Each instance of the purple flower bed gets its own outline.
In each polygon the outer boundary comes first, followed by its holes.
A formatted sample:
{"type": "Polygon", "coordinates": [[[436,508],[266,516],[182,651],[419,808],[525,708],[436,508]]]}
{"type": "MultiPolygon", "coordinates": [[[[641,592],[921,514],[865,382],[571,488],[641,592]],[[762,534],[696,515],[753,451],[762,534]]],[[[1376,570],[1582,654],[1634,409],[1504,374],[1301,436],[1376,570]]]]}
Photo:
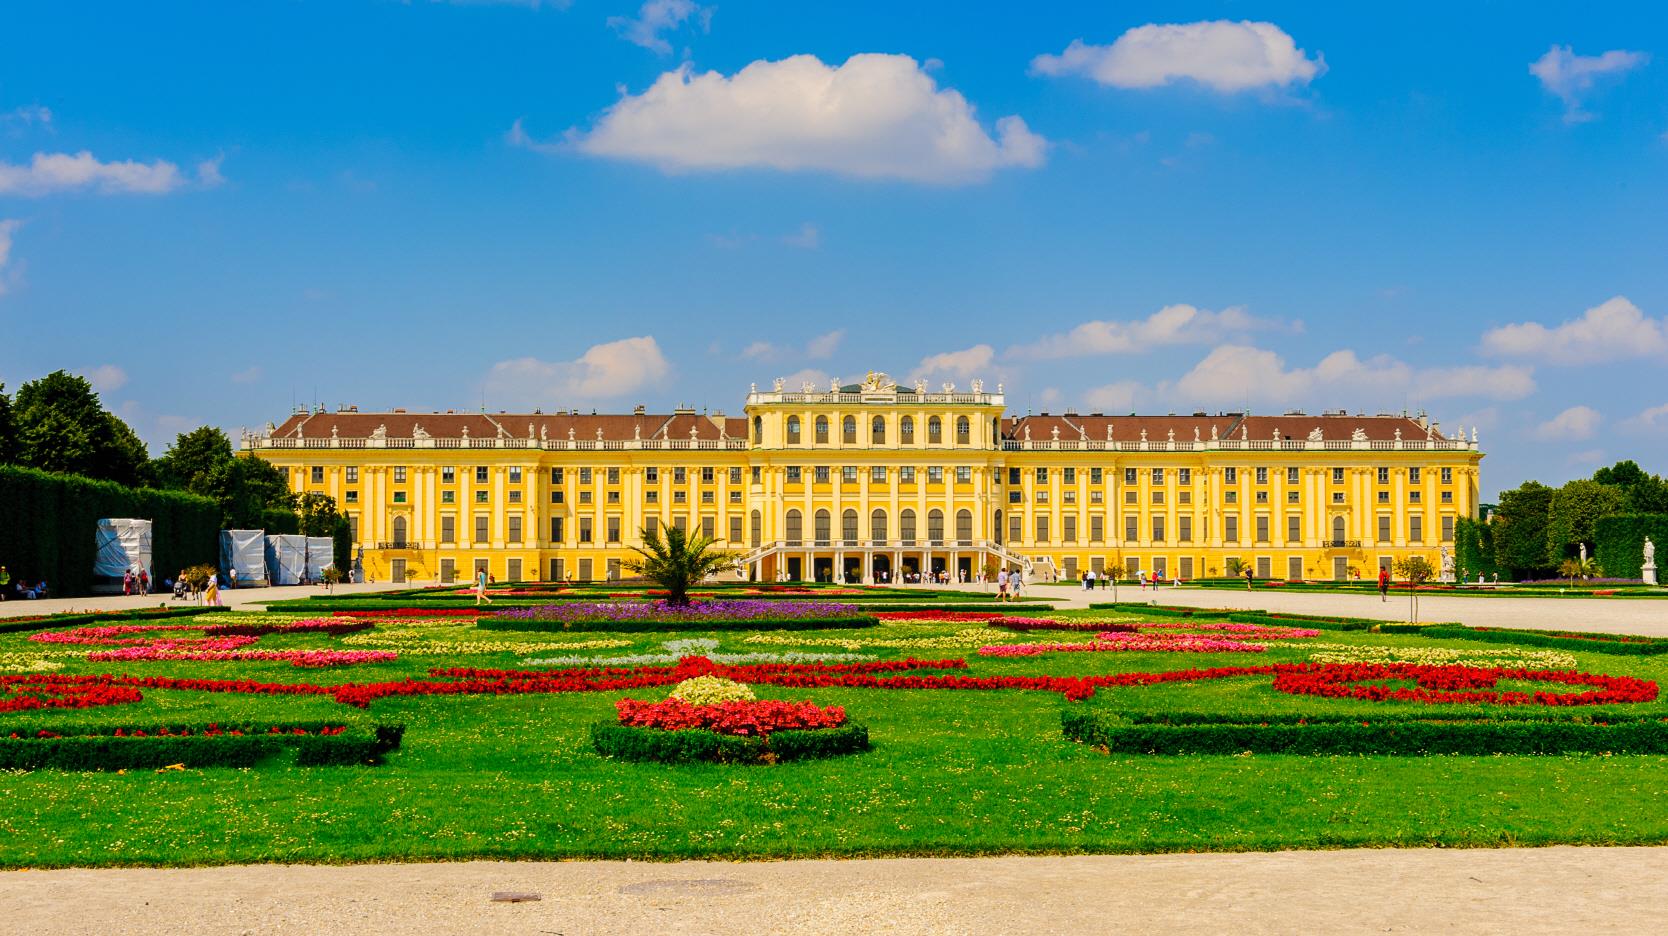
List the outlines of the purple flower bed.
{"type": "Polygon", "coordinates": [[[508,608],[478,620],[478,626],[486,629],[627,631],[732,628],[771,629],[803,629],[871,626],[877,619],[853,605],[826,601],[745,599],[700,601],[681,608],[670,607],[663,601],[564,602],[538,606],[508,608]]]}

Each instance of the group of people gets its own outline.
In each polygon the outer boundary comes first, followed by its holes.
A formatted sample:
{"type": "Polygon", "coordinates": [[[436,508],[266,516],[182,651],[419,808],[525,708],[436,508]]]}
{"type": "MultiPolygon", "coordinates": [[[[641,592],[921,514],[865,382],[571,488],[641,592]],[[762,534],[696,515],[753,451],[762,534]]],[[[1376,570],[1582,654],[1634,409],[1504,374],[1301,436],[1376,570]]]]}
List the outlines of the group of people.
{"type": "Polygon", "coordinates": [[[1023,575],[1019,572],[1010,572],[1004,568],[998,572],[996,580],[999,601],[1008,601],[1019,597],[1023,586],[1023,575]]]}
{"type": "Polygon", "coordinates": [[[123,581],[123,595],[147,595],[151,593],[151,580],[148,570],[141,568],[130,568],[124,572],[123,581]]]}
{"type": "Polygon", "coordinates": [[[42,579],[31,586],[26,579],[20,579],[14,583],[10,574],[5,566],[0,566],[0,601],[7,600],[8,596],[23,599],[43,599],[48,597],[49,592],[46,580],[42,579]]]}

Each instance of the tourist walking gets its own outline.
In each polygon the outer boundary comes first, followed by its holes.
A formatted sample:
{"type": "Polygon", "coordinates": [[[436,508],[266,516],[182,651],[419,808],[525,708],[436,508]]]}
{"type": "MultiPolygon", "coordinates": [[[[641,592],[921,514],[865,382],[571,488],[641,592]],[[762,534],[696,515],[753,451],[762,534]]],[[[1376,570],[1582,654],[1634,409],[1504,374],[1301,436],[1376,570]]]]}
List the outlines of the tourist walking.
{"type": "Polygon", "coordinates": [[[1390,577],[1389,570],[1381,566],[1378,573],[1378,587],[1381,597],[1381,602],[1387,601],[1387,595],[1390,582],[1390,577]]]}
{"type": "Polygon", "coordinates": [[[1253,586],[1254,572],[1250,566],[1246,566],[1244,570],[1244,574],[1246,581],[1248,591],[1253,591],[1253,586]]]}
{"type": "Polygon", "coordinates": [[[0,601],[6,600],[6,592],[11,582],[11,577],[9,572],[5,566],[0,565],[0,601]]]}
{"type": "Polygon", "coordinates": [[[143,595],[150,595],[151,581],[147,569],[141,568],[138,574],[138,579],[139,593],[143,595]]]}
{"type": "Polygon", "coordinates": [[[493,603],[491,599],[486,595],[489,576],[485,569],[477,570],[475,596],[477,606],[484,602],[488,604],[493,603]]]}
{"type": "Polygon", "coordinates": [[[997,576],[998,596],[998,600],[1004,602],[1008,600],[1009,582],[1009,574],[1008,569],[1004,568],[999,571],[997,576]]]}
{"type": "Polygon", "coordinates": [[[218,577],[216,573],[212,572],[208,574],[205,596],[206,603],[211,606],[221,606],[221,602],[219,594],[218,577]]]}

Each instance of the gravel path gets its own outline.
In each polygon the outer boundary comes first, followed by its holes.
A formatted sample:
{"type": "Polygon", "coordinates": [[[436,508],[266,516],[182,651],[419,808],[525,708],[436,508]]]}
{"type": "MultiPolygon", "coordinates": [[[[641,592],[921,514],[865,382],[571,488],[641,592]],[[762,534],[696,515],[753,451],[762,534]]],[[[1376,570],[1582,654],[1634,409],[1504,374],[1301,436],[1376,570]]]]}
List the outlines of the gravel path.
{"type": "Polygon", "coordinates": [[[35,935],[434,933],[438,934],[795,933],[1019,934],[1124,932],[1273,934],[1432,933],[1660,933],[1662,904],[1668,900],[1668,848],[1557,848],[1490,850],[1371,850],[1217,854],[654,864],[611,862],[229,867],[201,869],[16,871],[0,874],[5,931],[35,935]],[[498,891],[540,894],[539,901],[504,903],[490,899],[498,891]]]}

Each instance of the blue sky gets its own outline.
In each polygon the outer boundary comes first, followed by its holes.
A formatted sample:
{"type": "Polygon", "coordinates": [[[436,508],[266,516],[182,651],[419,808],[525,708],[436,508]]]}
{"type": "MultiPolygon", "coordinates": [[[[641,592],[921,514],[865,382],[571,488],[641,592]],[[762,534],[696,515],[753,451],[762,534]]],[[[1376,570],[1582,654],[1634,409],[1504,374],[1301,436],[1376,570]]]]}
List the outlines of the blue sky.
{"type": "Polygon", "coordinates": [[[9,387],[59,367],[87,373],[157,451],[182,428],[258,426],[300,402],[408,408],[706,406],[737,412],[749,382],[826,380],[880,369],[907,380],[1004,382],[1012,411],[1427,410],[1447,428],[1480,426],[1488,493],[1532,477],[1555,483],[1625,456],[1668,472],[1668,15],[1652,4],[1409,3],[1382,9],[1323,3],[897,4],[436,2],[58,3],[7,3],[0,27],[0,377],[9,387]]]}

